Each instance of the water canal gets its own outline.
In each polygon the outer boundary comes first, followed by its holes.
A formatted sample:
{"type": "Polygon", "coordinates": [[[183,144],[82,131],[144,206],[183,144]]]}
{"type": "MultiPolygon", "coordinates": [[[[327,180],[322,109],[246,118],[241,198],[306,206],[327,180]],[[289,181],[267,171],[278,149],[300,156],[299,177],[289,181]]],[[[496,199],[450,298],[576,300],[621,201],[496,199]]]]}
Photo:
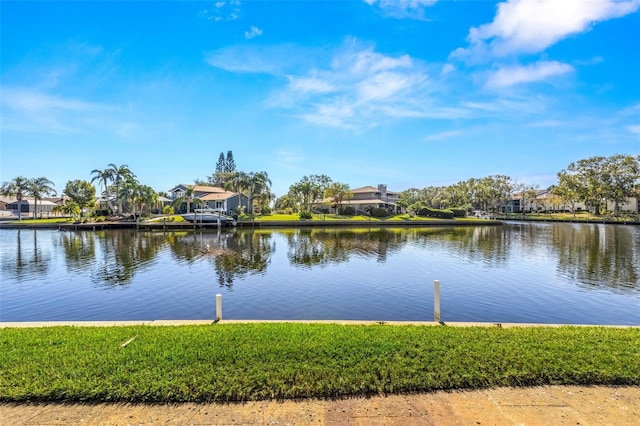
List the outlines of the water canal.
{"type": "Polygon", "coordinates": [[[0,321],[206,319],[215,317],[215,294],[222,294],[225,319],[341,319],[386,321],[433,320],[433,279],[441,280],[442,321],[514,322],[640,325],[640,227],[591,224],[529,223],[509,223],[504,226],[358,229],[241,229],[197,232],[138,232],[131,230],[76,232],[48,230],[0,230],[0,321]]]}

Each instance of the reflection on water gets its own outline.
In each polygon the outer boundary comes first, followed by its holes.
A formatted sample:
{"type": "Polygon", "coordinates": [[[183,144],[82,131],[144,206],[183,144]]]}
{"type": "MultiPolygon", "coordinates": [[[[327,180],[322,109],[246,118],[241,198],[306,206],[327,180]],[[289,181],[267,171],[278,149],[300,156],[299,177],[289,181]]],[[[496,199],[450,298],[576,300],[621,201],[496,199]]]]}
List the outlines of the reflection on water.
{"type": "Polygon", "coordinates": [[[293,230],[286,233],[288,247],[287,256],[291,265],[308,267],[329,265],[348,262],[352,256],[367,258],[374,258],[379,262],[385,262],[389,253],[398,250],[402,242],[407,240],[400,233],[387,231],[379,229],[328,229],[313,229],[293,230]]]}
{"type": "Polygon", "coordinates": [[[594,287],[621,290],[638,288],[639,280],[640,255],[638,251],[637,230],[626,226],[605,226],[596,224],[589,226],[571,226],[553,227],[551,242],[558,259],[557,268],[559,273],[568,278],[573,282],[586,288],[594,287]]]}
{"type": "Polygon", "coordinates": [[[28,231],[17,230],[9,233],[3,233],[0,241],[3,249],[0,251],[2,276],[10,277],[18,281],[24,280],[36,275],[46,274],[49,268],[51,257],[50,251],[38,245],[38,230],[28,231]]]}
{"type": "MultiPolygon", "coordinates": [[[[260,302],[268,288],[278,298],[314,311],[313,302],[327,296],[314,293],[330,283],[335,294],[343,293],[358,309],[343,308],[361,318],[373,316],[367,305],[388,304],[398,319],[424,318],[424,299],[418,305],[412,294],[424,292],[425,274],[436,274],[429,279],[447,277],[450,291],[460,292],[449,296],[450,311],[464,313],[473,308],[473,294],[478,294],[487,311],[513,309],[517,319],[516,310],[562,311],[566,303],[580,304],[588,312],[608,294],[626,297],[610,302],[630,306],[629,321],[637,321],[640,296],[640,231],[639,227],[586,224],[516,224],[489,227],[369,228],[241,229],[186,232],[138,232],[131,230],[88,232],[70,232],[27,230],[0,230],[1,320],[30,317],[24,313],[32,303],[47,313],[54,310],[46,304],[62,304],[51,318],[66,319],[65,303],[75,303],[77,311],[84,311],[82,303],[104,303],[103,317],[114,319],[109,312],[125,309],[127,318],[153,316],[156,310],[174,306],[176,318],[190,318],[201,310],[209,313],[215,287],[231,291],[239,297],[236,307],[239,317],[248,317],[254,312],[262,319],[287,317],[286,310],[272,315],[260,302]],[[117,296],[94,292],[105,290],[125,290],[117,296]],[[119,297],[110,308],[104,297],[119,297]],[[594,290],[598,299],[581,299],[594,290]],[[368,282],[377,290],[375,294],[365,288],[368,282]],[[559,289],[566,293],[549,295],[559,289]]],[[[322,315],[338,319],[342,314],[322,311],[322,315]]],[[[333,299],[322,304],[340,304],[333,299]]]]}

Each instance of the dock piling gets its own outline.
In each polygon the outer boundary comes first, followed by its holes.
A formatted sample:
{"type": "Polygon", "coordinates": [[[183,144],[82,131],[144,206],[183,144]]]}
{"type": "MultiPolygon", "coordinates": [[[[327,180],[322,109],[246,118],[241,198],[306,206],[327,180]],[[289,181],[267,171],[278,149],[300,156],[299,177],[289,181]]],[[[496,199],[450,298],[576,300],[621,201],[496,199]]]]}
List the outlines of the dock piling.
{"type": "Polygon", "coordinates": [[[220,294],[216,294],[216,322],[221,321],[222,319],[222,295],[220,294]]]}
{"type": "Polygon", "coordinates": [[[441,322],[440,305],[440,284],[439,280],[434,280],[434,321],[439,322],[441,322]]]}

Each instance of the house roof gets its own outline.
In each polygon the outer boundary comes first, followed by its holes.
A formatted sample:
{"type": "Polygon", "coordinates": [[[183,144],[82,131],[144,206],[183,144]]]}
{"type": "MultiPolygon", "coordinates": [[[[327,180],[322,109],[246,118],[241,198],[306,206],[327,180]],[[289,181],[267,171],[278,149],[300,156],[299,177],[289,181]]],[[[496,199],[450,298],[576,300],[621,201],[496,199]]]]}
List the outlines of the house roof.
{"type": "MultiPolygon", "coordinates": [[[[367,186],[359,188],[349,190],[354,194],[359,193],[378,193],[380,192],[378,188],[371,186],[367,186]]],[[[397,192],[386,190],[387,194],[397,194],[397,192]]]]}
{"type": "Polygon", "coordinates": [[[211,186],[199,185],[179,184],[170,190],[169,192],[173,192],[178,189],[185,189],[191,187],[193,187],[196,192],[215,193],[228,192],[224,189],[219,187],[211,186]]]}
{"type": "Polygon", "coordinates": [[[344,200],[341,205],[359,205],[380,204],[395,205],[395,203],[393,202],[385,201],[378,198],[379,199],[352,200],[354,199],[348,200],[344,200]]]}
{"type": "MultiPolygon", "coordinates": [[[[44,205],[51,206],[56,206],[57,204],[53,202],[46,200],[42,199],[37,202],[38,207],[39,206],[46,206],[44,205]]],[[[35,200],[33,198],[29,199],[24,199],[19,203],[22,205],[24,204],[33,205],[35,204],[35,200]]],[[[18,204],[17,200],[15,200],[7,204],[18,204]]]]}
{"type": "Polygon", "coordinates": [[[215,201],[226,200],[232,197],[237,195],[236,193],[228,191],[226,191],[222,192],[210,193],[203,196],[199,197],[202,201],[215,201]]]}

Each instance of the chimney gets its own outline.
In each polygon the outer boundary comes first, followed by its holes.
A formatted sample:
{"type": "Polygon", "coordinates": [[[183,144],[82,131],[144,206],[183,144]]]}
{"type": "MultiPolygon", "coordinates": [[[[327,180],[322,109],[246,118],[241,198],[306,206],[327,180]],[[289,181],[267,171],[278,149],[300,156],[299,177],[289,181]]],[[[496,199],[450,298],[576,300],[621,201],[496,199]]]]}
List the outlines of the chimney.
{"type": "Polygon", "coordinates": [[[379,184],[378,187],[378,191],[380,194],[380,196],[381,200],[386,201],[387,199],[387,186],[384,184],[379,184]]]}

